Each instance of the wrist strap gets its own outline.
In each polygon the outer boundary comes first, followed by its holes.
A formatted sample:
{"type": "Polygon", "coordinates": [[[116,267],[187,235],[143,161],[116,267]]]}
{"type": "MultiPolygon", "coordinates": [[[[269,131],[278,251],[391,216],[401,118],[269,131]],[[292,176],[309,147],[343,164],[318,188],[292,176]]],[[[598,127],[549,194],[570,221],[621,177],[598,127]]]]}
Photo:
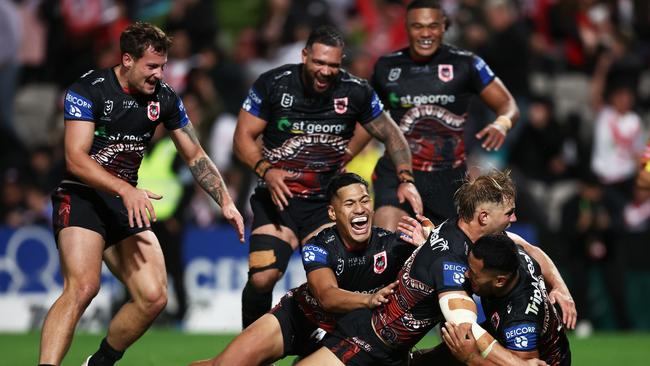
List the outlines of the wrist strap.
{"type": "Polygon", "coordinates": [[[264,158],[262,158],[255,164],[254,169],[255,174],[260,178],[263,179],[268,170],[272,168],[272,164],[267,160],[264,158]]]}
{"type": "Polygon", "coordinates": [[[415,184],[415,182],[413,174],[411,170],[406,169],[402,169],[397,174],[400,184],[405,183],[410,183],[415,184]]]}
{"type": "Polygon", "coordinates": [[[512,128],[512,121],[507,117],[503,115],[499,115],[496,119],[492,124],[495,128],[499,129],[504,135],[512,128]]]}

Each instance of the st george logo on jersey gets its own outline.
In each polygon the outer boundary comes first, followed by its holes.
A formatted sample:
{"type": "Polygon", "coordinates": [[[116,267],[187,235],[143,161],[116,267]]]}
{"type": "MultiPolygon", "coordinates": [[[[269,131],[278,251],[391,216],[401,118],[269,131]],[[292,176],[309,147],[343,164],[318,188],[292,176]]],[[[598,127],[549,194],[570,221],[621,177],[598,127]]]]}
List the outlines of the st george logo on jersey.
{"type": "Polygon", "coordinates": [[[160,103],[158,102],[151,101],[148,103],[147,110],[147,114],[148,118],[152,121],[156,121],[159,117],[160,113],[160,103]]]}
{"type": "Polygon", "coordinates": [[[334,108],[335,112],[339,114],[343,114],[347,111],[348,103],[348,97],[344,97],[342,98],[334,98],[334,108]]]}
{"type": "Polygon", "coordinates": [[[374,264],[373,268],[375,273],[380,274],[384,272],[387,266],[387,259],[386,250],[381,252],[374,255],[374,264]]]}
{"type": "Polygon", "coordinates": [[[438,66],[438,76],[440,80],[444,82],[448,82],[452,80],[454,76],[453,69],[453,65],[449,64],[441,64],[439,65],[438,66]]]}

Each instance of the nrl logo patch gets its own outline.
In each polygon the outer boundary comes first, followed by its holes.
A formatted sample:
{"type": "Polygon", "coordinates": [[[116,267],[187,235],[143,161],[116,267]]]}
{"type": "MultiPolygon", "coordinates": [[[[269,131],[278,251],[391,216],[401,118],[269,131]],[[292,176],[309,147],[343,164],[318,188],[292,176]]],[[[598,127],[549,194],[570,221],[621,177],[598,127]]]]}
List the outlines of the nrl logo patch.
{"type": "Polygon", "coordinates": [[[103,113],[104,111],[104,115],[107,115],[111,113],[113,108],[113,101],[111,100],[105,100],[104,108],[103,113]]]}
{"type": "Polygon", "coordinates": [[[335,98],[334,101],[334,108],[335,112],[339,114],[343,114],[347,111],[348,101],[348,97],[345,97],[341,98],[335,98]]]}
{"type": "Polygon", "coordinates": [[[155,102],[151,101],[148,103],[147,110],[147,114],[148,118],[152,121],[156,121],[159,118],[160,114],[160,102],[155,102]]]}
{"type": "Polygon", "coordinates": [[[291,94],[285,93],[283,93],[281,100],[281,106],[285,108],[288,108],[292,106],[294,99],[294,98],[291,94]]]}
{"type": "Polygon", "coordinates": [[[438,66],[438,76],[440,80],[444,82],[448,82],[452,80],[454,76],[453,69],[453,65],[449,64],[441,64],[439,65],[438,66]]]}
{"type": "Polygon", "coordinates": [[[400,76],[401,72],[401,68],[393,68],[389,71],[388,80],[392,82],[393,82],[397,80],[400,76]]]}
{"type": "Polygon", "coordinates": [[[387,255],[385,250],[381,252],[374,255],[374,264],[373,268],[375,273],[380,274],[384,272],[387,266],[387,255]]]}

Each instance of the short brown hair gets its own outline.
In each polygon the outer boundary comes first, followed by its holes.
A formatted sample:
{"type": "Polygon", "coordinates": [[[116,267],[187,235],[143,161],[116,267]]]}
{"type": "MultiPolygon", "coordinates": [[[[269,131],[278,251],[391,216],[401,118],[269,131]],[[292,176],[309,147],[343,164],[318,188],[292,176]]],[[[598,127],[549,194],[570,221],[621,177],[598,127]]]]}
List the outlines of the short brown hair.
{"type": "Polygon", "coordinates": [[[143,22],[137,22],[125,28],[120,37],[120,45],[121,53],[123,54],[127,53],[137,59],[141,58],[146,50],[151,46],[156,52],[166,54],[171,46],[173,40],[165,34],[161,29],[149,23],[143,22]]]}
{"type": "Polygon", "coordinates": [[[500,171],[495,169],[486,174],[479,176],[473,180],[466,180],[464,184],[455,192],[454,199],[458,214],[460,218],[466,221],[470,221],[473,217],[476,209],[480,204],[489,203],[500,204],[507,200],[514,200],[516,196],[515,187],[510,175],[510,170],[500,171]]]}

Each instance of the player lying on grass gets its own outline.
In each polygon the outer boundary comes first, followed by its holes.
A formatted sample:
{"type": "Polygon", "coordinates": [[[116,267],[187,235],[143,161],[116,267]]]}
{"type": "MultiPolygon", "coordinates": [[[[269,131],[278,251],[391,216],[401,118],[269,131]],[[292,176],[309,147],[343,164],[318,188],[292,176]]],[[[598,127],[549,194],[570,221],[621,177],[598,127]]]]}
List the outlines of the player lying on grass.
{"type": "MultiPolygon", "coordinates": [[[[215,365],[257,365],[269,363],[288,355],[306,356],[320,347],[319,342],[325,331],[331,331],[340,315],[354,309],[363,308],[371,309],[388,301],[388,297],[393,291],[397,272],[416,247],[409,242],[422,243],[427,234],[414,218],[404,217],[399,227],[404,242],[397,234],[372,226],[373,211],[367,183],[356,174],[346,173],[334,177],[328,187],[327,194],[329,201],[328,214],[337,224],[324,230],[304,245],[302,252],[303,263],[307,274],[307,283],[289,291],[271,311],[257,320],[232,341],[221,354],[210,360],[194,362],[192,366],[215,365]],[[417,223],[418,231],[414,231],[417,223]]],[[[426,226],[428,220],[419,216],[426,226]]]]}

